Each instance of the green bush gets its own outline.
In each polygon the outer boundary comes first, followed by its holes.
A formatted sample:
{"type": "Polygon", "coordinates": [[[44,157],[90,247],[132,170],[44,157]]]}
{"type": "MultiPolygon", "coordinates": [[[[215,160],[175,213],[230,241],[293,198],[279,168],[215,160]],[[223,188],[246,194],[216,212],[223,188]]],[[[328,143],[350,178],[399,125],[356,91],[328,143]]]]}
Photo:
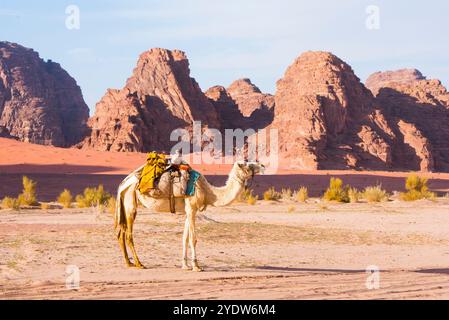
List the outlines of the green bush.
{"type": "Polygon", "coordinates": [[[295,200],[302,203],[306,202],[309,197],[308,195],[308,191],[307,187],[301,186],[295,194],[295,200]]]}
{"type": "Polygon", "coordinates": [[[64,190],[59,196],[57,200],[57,202],[61,204],[64,208],[70,208],[73,200],[73,197],[71,193],[68,189],[64,189],[64,190]]]}
{"type": "Polygon", "coordinates": [[[274,189],[274,187],[272,187],[270,188],[264,192],[263,197],[265,201],[271,201],[269,200],[276,201],[277,201],[281,199],[282,198],[282,194],[274,189]]]}
{"type": "Polygon", "coordinates": [[[330,180],[330,184],[323,197],[325,200],[330,201],[345,202],[345,203],[349,202],[349,198],[348,194],[349,186],[343,186],[343,182],[341,179],[332,177],[330,180]]]}
{"type": "Polygon", "coordinates": [[[428,178],[422,178],[416,175],[411,175],[406,179],[405,186],[407,192],[403,193],[400,193],[400,198],[405,201],[413,201],[421,199],[432,199],[436,197],[435,193],[429,191],[427,186],[428,178]]]}
{"type": "Polygon", "coordinates": [[[23,190],[21,194],[18,197],[19,205],[30,206],[38,205],[36,193],[37,185],[37,183],[27,177],[28,176],[23,176],[22,181],[23,186],[23,190]]]}
{"type": "Polygon", "coordinates": [[[381,202],[388,201],[389,197],[388,193],[384,190],[382,188],[379,184],[378,186],[373,186],[365,188],[363,192],[363,198],[365,198],[369,203],[376,202],[381,202]]]}
{"type": "Polygon", "coordinates": [[[103,206],[107,205],[108,201],[112,196],[104,190],[103,185],[100,185],[96,188],[86,188],[82,195],[76,195],[76,201],[78,208],[85,208],[92,207],[103,206]]]}
{"type": "Polygon", "coordinates": [[[20,209],[20,204],[17,198],[8,197],[4,197],[1,203],[1,207],[4,209],[12,209],[16,210],[20,209]]]}

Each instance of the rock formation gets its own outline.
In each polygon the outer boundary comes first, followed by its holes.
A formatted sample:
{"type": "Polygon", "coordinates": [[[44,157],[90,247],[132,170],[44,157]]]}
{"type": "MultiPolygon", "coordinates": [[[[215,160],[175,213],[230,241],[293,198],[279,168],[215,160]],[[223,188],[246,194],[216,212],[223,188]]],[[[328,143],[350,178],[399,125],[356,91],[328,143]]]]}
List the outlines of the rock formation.
{"type": "Polygon", "coordinates": [[[89,114],[88,108],[83,99],[81,91],[75,80],[58,64],[51,61],[46,62],[40,58],[37,52],[14,43],[6,42],[0,42],[0,135],[16,138],[22,141],[64,147],[73,145],[81,140],[85,134],[86,124],[89,114]]]}
{"type": "Polygon", "coordinates": [[[376,73],[369,77],[366,82],[368,87],[376,94],[376,103],[380,106],[392,124],[397,127],[396,131],[395,150],[394,159],[396,167],[408,169],[430,171],[434,170],[441,171],[449,171],[449,93],[439,80],[427,80],[419,71],[411,69],[407,70],[391,71],[383,73],[376,73]]]}
{"type": "Polygon", "coordinates": [[[234,81],[227,89],[221,86],[215,86],[207,90],[205,94],[215,106],[220,117],[223,127],[231,129],[240,128],[245,130],[249,128],[256,130],[267,127],[272,122],[274,113],[274,96],[263,93],[249,79],[245,78],[234,81]]]}
{"type": "Polygon", "coordinates": [[[290,159],[292,166],[305,169],[332,168],[388,168],[391,164],[391,150],[385,139],[386,135],[376,122],[384,121],[383,125],[389,130],[389,126],[383,117],[382,113],[373,106],[373,96],[354,74],[350,66],[332,54],[325,52],[306,52],[296,59],[286,72],[284,78],[278,81],[275,99],[275,108],[274,121],[270,127],[279,131],[280,155],[290,159]]]}
{"type": "Polygon", "coordinates": [[[96,106],[95,115],[88,121],[91,132],[88,138],[83,142],[82,147],[91,147],[101,150],[124,151],[140,151],[159,150],[168,151],[175,142],[170,142],[170,135],[173,130],[180,128],[191,130],[193,121],[200,121],[204,127],[220,128],[220,123],[215,108],[202,92],[196,81],[190,77],[189,63],[184,52],[176,50],[172,51],[164,49],[152,49],[140,55],[137,65],[123,89],[119,90],[109,90],[96,106]]]}

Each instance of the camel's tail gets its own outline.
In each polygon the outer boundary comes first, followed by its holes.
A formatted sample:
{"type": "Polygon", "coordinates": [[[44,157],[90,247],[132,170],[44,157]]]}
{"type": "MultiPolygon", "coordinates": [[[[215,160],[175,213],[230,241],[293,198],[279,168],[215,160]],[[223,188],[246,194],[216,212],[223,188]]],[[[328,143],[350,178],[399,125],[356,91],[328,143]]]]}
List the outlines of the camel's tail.
{"type": "Polygon", "coordinates": [[[126,228],[126,214],[123,200],[123,196],[121,191],[120,188],[118,189],[115,207],[114,224],[114,228],[117,229],[120,225],[120,229],[125,228],[126,228]]]}
{"type": "MultiPolygon", "coordinates": [[[[117,193],[116,203],[115,207],[114,224],[115,229],[121,227],[119,231],[126,230],[126,214],[125,197],[126,193],[131,191],[132,188],[132,192],[135,193],[135,190],[137,188],[141,172],[144,166],[141,166],[126,177],[121,183],[118,188],[117,193]]],[[[135,198],[135,194],[133,195],[135,198]]]]}

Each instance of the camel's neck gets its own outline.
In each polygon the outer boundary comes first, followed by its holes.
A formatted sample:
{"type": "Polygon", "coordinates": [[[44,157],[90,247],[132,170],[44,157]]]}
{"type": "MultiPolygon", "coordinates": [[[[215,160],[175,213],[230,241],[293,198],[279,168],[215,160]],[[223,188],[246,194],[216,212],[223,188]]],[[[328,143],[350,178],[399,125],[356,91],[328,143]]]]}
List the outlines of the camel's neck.
{"type": "Polygon", "coordinates": [[[217,206],[216,207],[229,205],[231,203],[239,196],[244,189],[244,182],[243,178],[239,176],[236,172],[235,167],[231,172],[225,185],[226,186],[218,187],[213,186],[208,183],[207,182],[209,191],[207,197],[207,205],[217,206]]]}

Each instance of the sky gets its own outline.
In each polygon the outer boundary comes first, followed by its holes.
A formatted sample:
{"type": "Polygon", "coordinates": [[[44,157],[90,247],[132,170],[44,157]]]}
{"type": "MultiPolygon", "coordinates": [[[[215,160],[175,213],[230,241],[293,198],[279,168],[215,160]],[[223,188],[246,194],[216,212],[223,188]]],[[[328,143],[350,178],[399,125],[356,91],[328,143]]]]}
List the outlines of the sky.
{"type": "Polygon", "coordinates": [[[77,81],[92,112],[108,88],[122,88],[136,64],[139,54],[153,47],[184,50],[189,58],[191,74],[204,90],[214,85],[227,86],[238,78],[249,78],[264,92],[275,93],[277,80],[282,77],[287,67],[303,52],[311,50],[330,51],[351,65],[357,76],[363,81],[373,72],[406,68],[416,68],[429,78],[439,78],[447,88],[449,84],[449,49],[447,17],[449,13],[449,0],[391,0],[387,1],[363,0],[295,0],[229,0],[225,1],[205,0],[151,0],[145,1],[93,0],[49,1],[0,0],[0,40],[14,42],[33,49],[44,59],[50,59],[61,64],[77,81]],[[79,20],[74,18],[73,5],[79,10],[79,20]]]}

